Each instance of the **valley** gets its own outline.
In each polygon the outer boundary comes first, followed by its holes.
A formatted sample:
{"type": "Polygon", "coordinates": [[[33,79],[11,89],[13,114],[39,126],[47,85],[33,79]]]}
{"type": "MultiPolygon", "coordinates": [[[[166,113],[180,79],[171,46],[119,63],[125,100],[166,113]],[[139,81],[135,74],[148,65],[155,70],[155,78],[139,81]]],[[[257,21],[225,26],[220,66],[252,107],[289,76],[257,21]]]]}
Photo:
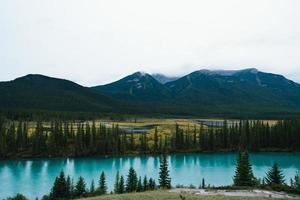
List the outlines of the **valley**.
{"type": "Polygon", "coordinates": [[[243,200],[300,199],[300,11],[300,0],[228,0],[224,1],[196,0],[181,1],[167,0],[162,1],[120,0],[0,0],[0,200],[243,200]]]}
{"type": "MultiPolygon", "coordinates": [[[[13,196],[20,192],[31,199],[37,197],[47,200],[47,198],[57,199],[53,194],[63,197],[66,193],[60,193],[61,181],[67,183],[64,172],[68,175],[68,199],[89,196],[93,199],[118,198],[143,198],[150,193],[160,199],[169,198],[177,199],[186,197],[198,199],[197,195],[186,193],[170,193],[161,185],[156,185],[155,181],[161,179],[161,155],[165,156],[172,182],[167,188],[179,188],[178,191],[196,187],[201,182],[203,188],[212,189],[223,187],[230,189],[243,185],[232,181],[235,176],[234,166],[238,167],[240,157],[236,158],[236,152],[243,153],[247,156],[249,150],[255,178],[250,168],[250,181],[246,182],[246,186],[255,189],[280,190],[270,184],[266,185],[264,176],[272,164],[279,163],[283,169],[282,176],[297,181],[289,183],[285,179],[277,186],[287,192],[298,193],[298,176],[300,144],[299,132],[300,128],[300,120],[296,117],[300,112],[300,85],[279,75],[262,72],[252,69],[222,71],[200,70],[181,77],[170,77],[137,72],[110,84],[92,87],[85,87],[68,80],[54,78],[41,75],[29,75],[6,82],[0,82],[0,180],[4,180],[5,185],[0,183],[0,197],[13,196]],[[136,178],[133,190],[126,189],[127,194],[118,195],[114,181],[114,175],[125,174],[128,169],[136,178]],[[98,189],[94,191],[94,180],[101,172],[98,189]],[[145,176],[144,190],[142,190],[141,176],[145,176]],[[79,180],[76,184],[70,181],[70,176],[79,180]],[[115,195],[91,197],[106,194],[113,191],[115,195]],[[105,191],[99,192],[101,183],[105,191]],[[90,190],[85,184],[91,184],[90,190]],[[138,184],[138,178],[135,172],[140,175],[138,184]],[[106,181],[104,173],[108,175],[106,181]]],[[[130,186],[128,174],[126,178],[126,187],[130,186]]],[[[219,197],[224,200],[233,197],[219,197]]]]}

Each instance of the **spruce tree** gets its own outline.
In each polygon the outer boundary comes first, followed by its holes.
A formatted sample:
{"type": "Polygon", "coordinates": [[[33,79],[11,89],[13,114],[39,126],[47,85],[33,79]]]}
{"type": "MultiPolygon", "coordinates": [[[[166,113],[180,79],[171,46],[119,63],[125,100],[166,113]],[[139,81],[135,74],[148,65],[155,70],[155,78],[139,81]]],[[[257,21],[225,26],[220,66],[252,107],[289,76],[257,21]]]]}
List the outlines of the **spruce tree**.
{"type": "Polygon", "coordinates": [[[75,197],[84,197],[86,194],[86,184],[83,177],[80,176],[78,182],[76,184],[74,193],[75,197]]]}
{"type": "Polygon", "coordinates": [[[136,191],[137,187],[137,181],[138,183],[137,176],[136,172],[133,167],[130,167],[129,172],[127,178],[126,187],[126,191],[128,192],[132,192],[136,191]]]}
{"type": "Polygon", "coordinates": [[[237,160],[237,164],[234,179],[233,177],[234,185],[237,186],[254,186],[255,184],[255,178],[252,171],[252,167],[249,161],[249,156],[247,152],[239,152],[237,160]]]}
{"type": "Polygon", "coordinates": [[[143,191],[143,188],[141,176],[140,176],[138,180],[137,187],[137,192],[139,192],[143,191]]]}
{"type": "Polygon", "coordinates": [[[202,189],[205,189],[206,187],[205,180],[206,179],[202,178],[202,189]]]}
{"type": "Polygon", "coordinates": [[[7,139],[5,131],[5,122],[4,118],[0,115],[0,157],[4,158],[3,157],[5,156],[7,148],[7,139]]]}
{"type": "Polygon", "coordinates": [[[157,127],[155,127],[154,138],[154,152],[157,152],[158,150],[158,132],[157,127]]]}
{"type": "Polygon", "coordinates": [[[291,187],[297,191],[299,194],[300,192],[300,172],[297,172],[295,176],[293,182],[292,180],[293,184],[291,184],[291,187]]]}
{"type": "Polygon", "coordinates": [[[158,149],[161,153],[162,149],[166,150],[165,149],[167,146],[167,141],[168,143],[167,136],[166,134],[164,138],[165,140],[164,141],[165,143],[163,147],[163,140],[162,136],[159,136],[159,147],[158,148],[160,149],[158,149]]]}
{"type": "Polygon", "coordinates": [[[119,193],[120,179],[119,170],[116,175],[114,187],[114,193],[117,193],[115,194],[119,193]]]}
{"type": "Polygon", "coordinates": [[[262,180],[262,184],[261,182],[262,186],[265,186],[266,185],[265,180],[265,179],[264,177],[262,180]]]}
{"type": "Polygon", "coordinates": [[[144,176],[143,183],[143,191],[147,191],[148,189],[148,181],[147,176],[144,176]]]}
{"type": "Polygon", "coordinates": [[[156,189],[156,184],[154,179],[150,178],[149,181],[149,182],[148,186],[149,190],[153,190],[156,189]]]}
{"type": "Polygon", "coordinates": [[[131,151],[135,150],[135,145],[134,136],[132,132],[130,135],[130,149],[131,151]]]}
{"type": "Polygon", "coordinates": [[[72,178],[70,182],[70,195],[72,199],[75,195],[75,188],[73,178],[72,178]]]}
{"type": "Polygon", "coordinates": [[[160,160],[160,164],[159,179],[159,187],[163,189],[167,189],[171,188],[171,179],[169,175],[168,164],[167,158],[165,154],[163,155],[162,156],[160,160]]]}
{"type": "Polygon", "coordinates": [[[70,176],[67,176],[66,182],[67,192],[67,196],[66,194],[67,198],[71,198],[72,196],[72,185],[70,176]]]}
{"type": "Polygon", "coordinates": [[[62,171],[61,171],[59,176],[57,177],[56,177],[55,181],[51,190],[50,197],[51,199],[55,199],[66,198],[68,197],[68,187],[67,182],[65,178],[64,172],[62,171]]]}
{"type": "Polygon", "coordinates": [[[283,185],[284,183],[284,176],[282,171],[277,163],[274,163],[273,165],[266,174],[266,180],[267,184],[271,186],[274,185],[283,185]]]}
{"type": "Polygon", "coordinates": [[[119,193],[121,194],[125,192],[125,183],[124,178],[121,174],[119,185],[119,193]]]}
{"type": "Polygon", "coordinates": [[[10,152],[17,153],[15,152],[16,150],[16,134],[15,125],[13,122],[9,127],[7,135],[7,146],[10,152]]]}
{"type": "Polygon", "coordinates": [[[105,194],[107,193],[106,178],[104,173],[103,170],[100,176],[99,183],[98,193],[101,195],[105,194]]]}
{"type": "Polygon", "coordinates": [[[24,140],[23,133],[23,128],[21,120],[18,124],[17,129],[16,142],[16,146],[18,150],[23,149],[24,145],[24,143],[23,138],[24,140]]]}
{"type": "Polygon", "coordinates": [[[92,180],[89,192],[92,196],[95,192],[95,187],[94,180],[92,180]]]}

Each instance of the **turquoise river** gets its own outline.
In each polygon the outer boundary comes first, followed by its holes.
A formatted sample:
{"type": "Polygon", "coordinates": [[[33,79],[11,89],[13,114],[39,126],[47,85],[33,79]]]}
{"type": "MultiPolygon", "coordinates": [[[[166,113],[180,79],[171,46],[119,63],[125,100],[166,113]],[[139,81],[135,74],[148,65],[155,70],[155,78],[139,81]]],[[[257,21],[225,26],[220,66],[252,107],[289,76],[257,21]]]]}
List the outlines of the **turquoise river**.
{"type": "MultiPolygon", "coordinates": [[[[135,168],[139,176],[153,177],[157,180],[158,176],[159,162],[159,156],[152,156],[146,155],[144,156],[101,157],[73,158],[45,159],[15,160],[0,160],[0,199],[20,193],[26,195],[29,199],[33,199],[49,193],[55,178],[59,173],[62,170],[73,178],[75,183],[80,175],[85,178],[88,188],[93,179],[97,184],[101,171],[106,173],[108,189],[113,190],[113,184],[115,177],[117,171],[126,176],[130,165],[135,168]]],[[[188,185],[192,184],[196,186],[200,184],[202,178],[204,178],[207,184],[218,186],[232,184],[232,179],[235,169],[236,153],[190,153],[188,154],[173,154],[168,156],[170,173],[172,180],[172,185],[176,186],[177,184],[188,185]]],[[[297,171],[300,170],[300,153],[251,153],[250,158],[253,167],[254,175],[260,178],[264,177],[266,172],[271,165],[276,161],[281,166],[286,177],[286,182],[289,183],[290,178],[294,176],[297,171]]]]}

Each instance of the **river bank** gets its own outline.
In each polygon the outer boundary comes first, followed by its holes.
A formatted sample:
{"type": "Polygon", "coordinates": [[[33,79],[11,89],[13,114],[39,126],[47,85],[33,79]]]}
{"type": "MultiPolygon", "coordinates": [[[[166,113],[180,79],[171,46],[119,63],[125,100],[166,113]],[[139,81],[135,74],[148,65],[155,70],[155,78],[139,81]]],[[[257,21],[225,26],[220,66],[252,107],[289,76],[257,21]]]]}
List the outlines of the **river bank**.
{"type": "Polygon", "coordinates": [[[251,193],[245,191],[241,191],[234,193],[230,194],[240,194],[238,195],[230,195],[218,194],[216,193],[212,195],[206,195],[192,192],[188,191],[180,191],[183,189],[175,189],[173,190],[166,191],[157,190],[159,191],[154,191],[138,193],[133,193],[114,195],[108,195],[86,198],[83,200],[266,200],[277,199],[275,200],[282,199],[300,199],[296,196],[291,196],[287,194],[278,194],[277,192],[269,191],[265,191],[266,194],[269,192],[271,196],[268,195],[255,195],[255,192],[251,193]]]}
{"type": "Polygon", "coordinates": [[[181,193],[185,194],[185,193],[198,195],[205,196],[219,196],[219,195],[223,196],[234,197],[264,197],[280,199],[296,199],[300,198],[299,196],[292,195],[285,192],[272,191],[268,190],[257,189],[241,190],[230,190],[210,189],[200,189],[176,188],[169,191],[172,192],[177,193],[181,193]]]}

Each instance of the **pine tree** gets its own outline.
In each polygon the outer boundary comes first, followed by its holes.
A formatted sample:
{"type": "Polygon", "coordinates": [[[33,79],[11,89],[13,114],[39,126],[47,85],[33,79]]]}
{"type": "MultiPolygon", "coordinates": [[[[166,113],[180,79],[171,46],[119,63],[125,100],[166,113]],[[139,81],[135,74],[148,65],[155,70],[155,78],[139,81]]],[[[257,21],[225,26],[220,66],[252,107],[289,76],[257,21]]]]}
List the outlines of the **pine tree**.
{"type": "MultiPolygon", "coordinates": [[[[44,137],[43,130],[43,126],[41,122],[39,121],[38,120],[35,131],[33,135],[32,142],[32,150],[34,155],[36,154],[45,153],[46,143],[46,138],[44,137]]],[[[51,147],[51,149],[56,149],[53,147],[51,147]]]]}
{"type": "Polygon", "coordinates": [[[291,187],[297,191],[299,194],[300,190],[300,172],[297,172],[295,176],[293,182],[292,180],[293,184],[291,184],[291,187]]]}
{"type": "Polygon", "coordinates": [[[70,195],[72,199],[75,195],[75,189],[73,177],[70,182],[70,195]]]}
{"type": "Polygon", "coordinates": [[[149,182],[148,186],[149,190],[153,190],[156,189],[156,184],[154,179],[150,178],[149,181],[149,182]]]}
{"type": "Polygon", "coordinates": [[[166,155],[163,155],[160,160],[160,164],[159,179],[159,187],[163,189],[167,189],[171,188],[171,179],[169,175],[168,164],[167,158],[166,155]]]}
{"type": "Polygon", "coordinates": [[[267,185],[265,183],[265,178],[262,178],[262,184],[261,182],[262,186],[263,186],[267,185]]]}
{"type": "Polygon", "coordinates": [[[59,179],[60,178],[56,177],[52,188],[50,194],[50,198],[53,199],[58,198],[62,198],[61,195],[62,197],[61,187],[59,186],[60,184],[59,179]]]}
{"type": "Polygon", "coordinates": [[[205,180],[206,179],[202,178],[202,188],[205,189],[206,187],[205,180]]]}
{"type": "Polygon", "coordinates": [[[24,145],[24,143],[23,138],[24,140],[23,133],[23,128],[21,120],[18,124],[17,130],[16,141],[16,146],[18,150],[19,150],[23,149],[24,145]]]}
{"type": "Polygon", "coordinates": [[[7,138],[6,133],[5,122],[4,118],[0,115],[0,157],[2,157],[2,158],[6,155],[7,147],[7,138]]]}
{"type": "Polygon", "coordinates": [[[193,138],[193,148],[196,148],[197,140],[197,130],[196,125],[194,125],[194,129],[193,138]]]}
{"type": "Polygon", "coordinates": [[[119,193],[121,194],[125,192],[125,186],[124,182],[124,178],[121,174],[119,185],[119,193]]]}
{"type": "Polygon", "coordinates": [[[126,187],[126,191],[128,192],[132,192],[136,191],[137,187],[137,181],[138,183],[137,176],[136,172],[133,167],[130,167],[129,172],[127,178],[126,187]]]}
{"type": "Polygon", "coordinates": [[[101,195],[105,194],[107,193],[106,178],[104,173],[103,170],[100,176],[99,183],[98,193],[101,195]]]}
{"type": "Polygon", "coordinates": [[[148,189],[148,181],[147,176],[144,176],[143,183],[143,191],[147,191],[148,189]]]}
{"type": "Polygon", "coordinates": [[[162,136],[159,136],[159,145],[158,149],[161,153],[162,149],[166,150],[165,149],[167,146],[167,141],[168,143],[167,139],[167,135],[165,135],[164,140],[165,138],[164,142],[165,142],[163,147],[163,140],[162,136]]]}
{"type": "Polygon", "coordinates": [[[154,152],[157,152],[158,150],[158,132],[157,127],[155,127],[154,138],[154,152]]]}
{"type": "Polygon", "coordinates": [[[290,179],[290,186],[293,187],[294,185],[294,181],[291,177],[290,179]]]}
{"type": "Polygon", "coordinates": [[[284,183],[284,176],[282,171],[277,163],[274,163],[273,165],[266,174],[266,180],[267,184],[272,186],[273,185],[283,185],[284,183]]]}
{"type": "Polygon", "coordinates": [[[95,192],[95,187],[94,180],[92,180],[89,192],[92,196],[95,192]]]}
{"type": "Polygon", "coordinates": [[[118,170],[116,176],[115,180],[114,189],[114,193],[117,193],[115,194],[119,193],[120,187],[119,189],[120,185],[120,177],[119,172],[118,170]]]}
{"type": "Polygon", "coordinates": [[[133,150],[135,149],[135,145],[134,136],[132,132],[130,135],[130,150],[134,151],[133,150]]]}
{"type": "Polygon", "coordinates": [[[234,185],[237,186],[251,186],[255,185],[255,178],[252,171],[252,167],[249,161],[249,156],[247,152],[239,152],[238,156],[236,169],[234,179],[233,177],[234,185]]]}
{"type": "Polygon", "coordinates": [[[61,171],[59,176],[57,177],[56,177],[55,181],[51,190],[50,197],[52,199],[67,198],[68,196],[68,187],[67,182],[65,178],[64,172],[62,171],[61,171]]]}
{"type": "Polygon", "coordinates": [[[70,176],[67,176],[66,182],[67,192],[67,196],[66,194],[67,198],[71,198],[72,196],[72,188],[73,186],[72,185],[70,176]]]}
{"type": "Polygon", "coordinates": [[[140,176],[138,180],[137,187],[137,192],[139,192],[143,191],[143,188],[141,176],[140,176]]]}
{"type": "Polygon", "coordinates": [[[74,193],[75,197],[82,197],[86,196],[86,184],[83,177],[80,176],[78,182],[76,184],[74,193]]]}
{"type": "Polygon", "coordinates": [[[205,150],[205,143],[206,145],[205,140],[205,138],[203,137],[205,137],[203,125],[201,122],[199,133],[199,139],[198,140],[199,146],[202,152],[203,151],[205,150]]]}
{"type": "Polygon", "coordinates": [[[9,128],[8,130],[7,137],[7,146],[9,151],[15,153],[16,149],[16,136],[15,125],[16,124],[12,123],[9,128]]]}

